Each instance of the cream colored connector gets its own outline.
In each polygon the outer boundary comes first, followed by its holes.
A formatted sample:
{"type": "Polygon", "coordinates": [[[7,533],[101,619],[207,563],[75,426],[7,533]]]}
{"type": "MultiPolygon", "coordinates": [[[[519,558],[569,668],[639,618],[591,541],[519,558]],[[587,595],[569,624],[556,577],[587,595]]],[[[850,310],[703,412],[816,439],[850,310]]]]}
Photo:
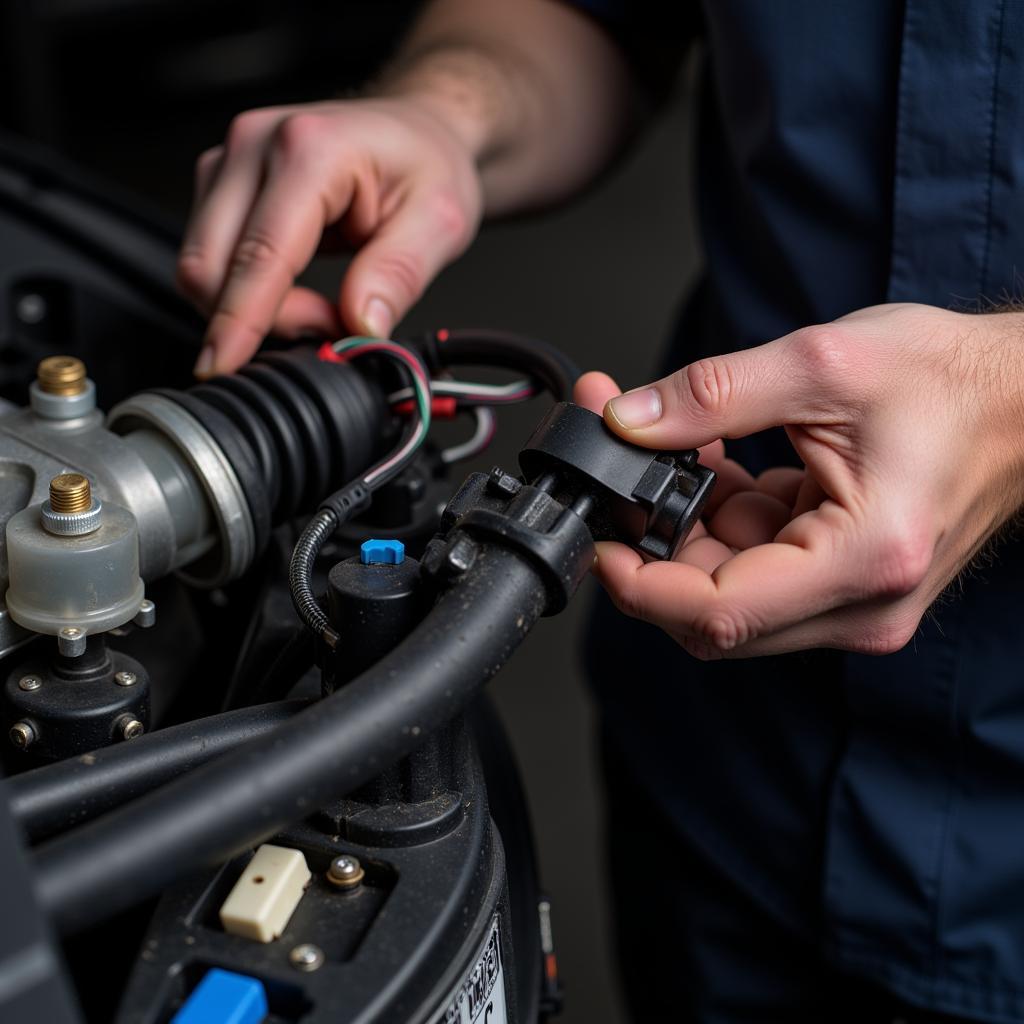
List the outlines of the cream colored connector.
{"type": "Polygon", "coordinates": [[[296,850],[265,844],[258,848],[220,909],[220,919],[225,932],[266,943],[281,935],[298,904],[311,877],[304,855],[296,850]]]}

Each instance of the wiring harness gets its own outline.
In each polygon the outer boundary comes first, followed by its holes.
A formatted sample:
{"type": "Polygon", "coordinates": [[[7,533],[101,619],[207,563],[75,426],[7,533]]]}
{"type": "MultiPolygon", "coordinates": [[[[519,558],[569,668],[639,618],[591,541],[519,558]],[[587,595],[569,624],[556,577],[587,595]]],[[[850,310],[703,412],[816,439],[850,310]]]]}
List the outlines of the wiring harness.
{"type": "Polygon", "coordinates": [[[407,423],[394,450],[359,477],[328,496],[302,532],[295,547],[289,567],[289,583],[296,612],[316,637],[333,650],[340,638],[318,602],[312,586],[313,568],[321,548],[340,526],[369,507],[373,493],[395,478],[409,465],[427,437],[435,411],[446,418],[466,410],[473,414],[477,428],[467,442],[442,451],[441,460],[448,464],[470,458],[484,451],[495,434],[495,417],[490,407],[524,401],[546,387],[560,398],[567,398],[577,375],[576,368],[556,350],[545,344],[502,332],[440,329],[409,344],[369,337],[351,337],[323,344],[318,354],[323,361],[345,363],[366,356],[384,357],[402,376],[402,385],[387,396],[391,410],[406,417],[407,423]],[[528,371],[532,376],[497,385],[453,379],[448,368],[475,362],[528,371]]]}

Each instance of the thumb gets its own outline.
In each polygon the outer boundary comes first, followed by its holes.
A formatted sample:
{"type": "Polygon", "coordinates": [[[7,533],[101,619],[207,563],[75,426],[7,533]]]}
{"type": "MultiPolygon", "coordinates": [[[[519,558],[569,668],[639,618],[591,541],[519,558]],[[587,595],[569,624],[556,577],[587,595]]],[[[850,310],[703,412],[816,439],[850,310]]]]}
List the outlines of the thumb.
{"type": "Polygon", "coordinates": [[[386,337],[441,270],[463,252],[475,234],[479,218],[464,209],[456,197],[444,194],[422,195],[412,193],[361,248],[351,262],[342,285],[339,301],[342,318],[348,328],[377,337],[386,337]]]}
{"type": "Polygon", "coordinates": [[[755,348],[699,360],[660,380],[611,399],[603,411],[609,428],[633,443],[661,449],[687,449],[703,446],[717,439],[742,437],[770,427],[798,422],[810,396],[805,374],[795,363],[790,336],[755,348]]]}

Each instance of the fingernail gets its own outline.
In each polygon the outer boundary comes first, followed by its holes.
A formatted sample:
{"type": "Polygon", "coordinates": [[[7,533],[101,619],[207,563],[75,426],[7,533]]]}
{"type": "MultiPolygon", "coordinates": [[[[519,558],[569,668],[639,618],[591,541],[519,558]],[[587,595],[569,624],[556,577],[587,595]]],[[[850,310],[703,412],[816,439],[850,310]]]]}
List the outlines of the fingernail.
{"type": "Polygon", "coordinates": [[[204,378],[210,376],[213,370],[215,359],[215,351],[212,345],[207,344],[203,346],[195,365],[194,370],[194,375],[199,378],[204,378]]]}
{"type": "Polygon", "coordinates": [[[373,297],[368,301],[362,316],[362,322],[368,334],[374,337],[385,338],[389,335],[391,328],[392,315],[389,307],[381,298],[373,297]]]}
{"type": "Polygon", "coordinates": [[[661,418],[662,406],[659,391],[654,388],[645,388],[635,391],[628,392],[611,400],[608,404],[608,411],[623,428],[634,429],[651,425],[661,418]]]}

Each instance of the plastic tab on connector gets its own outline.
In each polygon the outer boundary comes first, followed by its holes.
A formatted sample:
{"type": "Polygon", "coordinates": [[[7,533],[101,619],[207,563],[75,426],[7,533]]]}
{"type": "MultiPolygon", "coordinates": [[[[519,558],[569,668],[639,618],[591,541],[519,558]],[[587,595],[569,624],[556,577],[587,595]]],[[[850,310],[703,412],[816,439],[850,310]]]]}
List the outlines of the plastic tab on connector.
{"type": "Polygon", "coordinates": [[[361,545],[360,554],[361,561],[364,565],[387,564],[400,564],[404,561],[405,551],[403,542],[392,539],[371,539],[366,541],[361,545]]]}
{"type": "Polygon", "coordinates": [[[218,968],[211,968],[172,1019],[171,1024],[262,1024],[269,1012],[265,991],[262,983],[257,979],[218,968]]]}

